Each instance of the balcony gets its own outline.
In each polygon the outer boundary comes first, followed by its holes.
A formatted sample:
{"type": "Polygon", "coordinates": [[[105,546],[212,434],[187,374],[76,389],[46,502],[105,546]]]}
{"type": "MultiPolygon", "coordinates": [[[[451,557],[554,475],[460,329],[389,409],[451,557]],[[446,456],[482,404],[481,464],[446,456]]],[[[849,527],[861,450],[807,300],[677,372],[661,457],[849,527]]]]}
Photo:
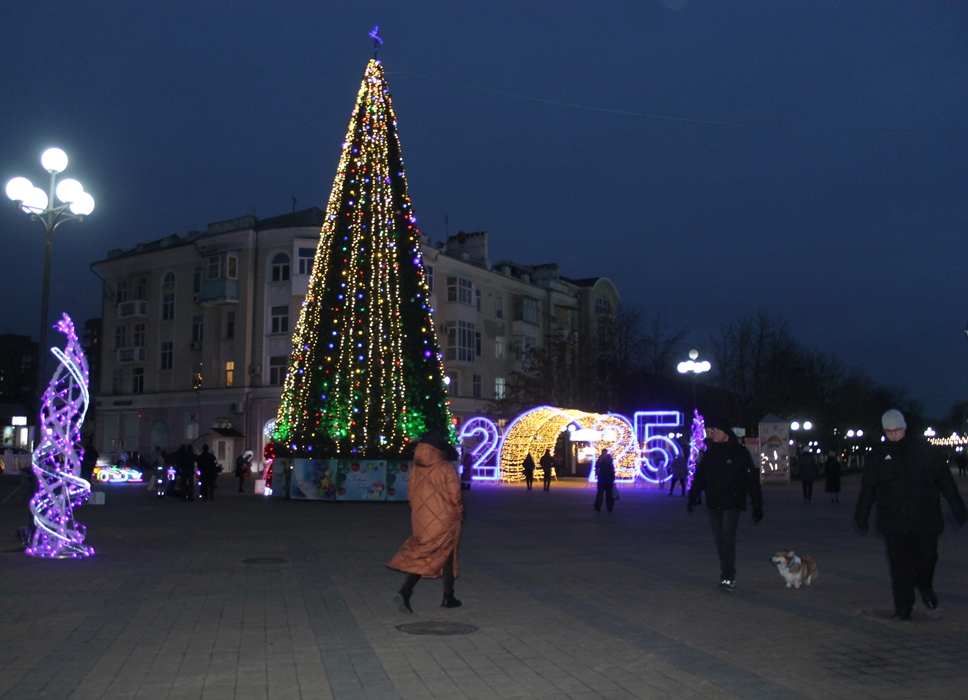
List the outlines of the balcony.
{"type": "Polygon", "coordinates": [[[117,364],[121,364],[146,363],[146,347],[130,347],[128,348],[121,348],[117,349],[117,364]]]}
{"type": "Polygon", "coordinates": [[[214,305],[230,303],[233,304],[238,303],[239,299],[238,290],[238,280],[232,279],[218,278],[220,279],[206,280],[202,282],[200,295],[200,303],[204,305],[214,305]]]}
{"type": "Polygon", "coordinates": [[[136,318],[146,318],[148,315],[148,302],[144,300],[131,300],[121,302],[117,304],[117,315],[119,319],[136,318]]]}

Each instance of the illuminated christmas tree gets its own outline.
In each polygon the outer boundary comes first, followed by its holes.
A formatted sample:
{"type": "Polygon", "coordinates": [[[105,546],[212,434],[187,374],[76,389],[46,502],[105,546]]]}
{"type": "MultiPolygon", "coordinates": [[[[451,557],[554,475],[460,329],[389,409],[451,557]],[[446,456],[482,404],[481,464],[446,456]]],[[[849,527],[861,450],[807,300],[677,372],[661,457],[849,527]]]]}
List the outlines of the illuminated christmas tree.
{"type": "Polygon", "coordinates": [[[443,378],[443,367],[433,322],[415,218],[410,202],[394,114],[381,62],[370,60],[353,111],[328,205],[307,293],[293,337],[293,348],[277,418],[275,441],[281,454],[306,457],[360,456],[390,458],[402,455],[410,443],[431,429],[453,430],[443,378]]]}

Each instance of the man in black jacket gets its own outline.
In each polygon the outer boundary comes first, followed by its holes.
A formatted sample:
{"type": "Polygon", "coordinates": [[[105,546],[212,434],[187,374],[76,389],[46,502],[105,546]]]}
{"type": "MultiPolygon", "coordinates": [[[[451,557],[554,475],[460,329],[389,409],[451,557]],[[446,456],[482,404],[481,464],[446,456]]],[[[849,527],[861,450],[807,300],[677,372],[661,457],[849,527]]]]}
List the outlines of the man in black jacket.
{"type": "Polygon", "coordinates": [[[607,511],[612,512],[614,504],[614,492],[615,472],[613,459],[607,449],[603,449],[600,457],[598,458],[596,466],[597,474],[597,491],[593,509],[600,513],[603,500],[604,499],[607,511]]]}
{"type": "Polygon", "coordinates": [[[753,522],[758,523],[763,519],[763,503],[759,470],[754,463],[750,452],[742,445],[725,420],[709,416],[706,421],[707,447],[696,467],[687,504],[690,513],[699,501],[700,493],[706,491],[706,503],[719,556],[721,571],[720,589],[731,591],[735,588],[736,572],[736,534],[740,513],[746,509],[747,495],[751,499],[753,522]]]}
{"type": "Polygon", "coordinates": [[[906,423],[902,413],[892,409],[883,414],[882,421],[886,440],[864,467],[862,486],[854,516],[857,527],[866,533],[871,507],[877,505],[877,530],[885,537],[891,577],[895,609],[892,619],[910,620],[915,599],[914,588],[919,588],[925,607],[935,609],[939,603],[933,589],[933,576],[938,557],[938,536],[945,528],[939,497],[943,495],[948,502],[956,521],[963,524],[968,520],[968,513],[943,455],[930,447],[925,440],[906,435],[906,423]]]}

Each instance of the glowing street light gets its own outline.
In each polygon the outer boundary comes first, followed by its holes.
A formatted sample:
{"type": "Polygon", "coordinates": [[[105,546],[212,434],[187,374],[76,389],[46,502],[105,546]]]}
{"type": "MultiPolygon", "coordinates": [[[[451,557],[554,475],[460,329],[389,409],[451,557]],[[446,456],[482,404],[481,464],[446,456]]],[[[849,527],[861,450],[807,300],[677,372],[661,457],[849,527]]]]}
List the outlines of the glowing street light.
{"type": "Polygon", "coordinates": [[[41,164],[50,176],[49,193],[35,186],[26,177],[15,177],[7,183],[5,191],[8,197],[32,219],[40,221],[45,230],[46,238],[41,317],[38,350],[37,377],[38,399],[42,396],[46,387],[44,367],[47,354],[47,340],[52,240],[54,231],[61,223],[71,220],[81,220],[94,210],[94,199],[77,180],[66,178],[57,183],[57,176],[66,169],[68,162],[67,154],[59,148],[49,148],[41,155],[41,164]],[[55,196],[62,204],[55,204],[55,196]]]}

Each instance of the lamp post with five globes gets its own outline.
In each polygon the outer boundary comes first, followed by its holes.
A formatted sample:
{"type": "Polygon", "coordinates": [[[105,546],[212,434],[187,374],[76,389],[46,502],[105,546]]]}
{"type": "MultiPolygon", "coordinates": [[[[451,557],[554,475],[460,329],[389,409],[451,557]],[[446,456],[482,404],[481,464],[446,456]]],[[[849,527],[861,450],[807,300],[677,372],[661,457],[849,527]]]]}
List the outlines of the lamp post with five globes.
{"type": "Polygon", "coordinates": [[[63,221],[80,220],[94,210],[94,199],[77,180],[66,178],[57,183],[57,176],[67,167],[68,159],[66,153],[58,148],[49,148],[41,155],[41,164],[50,176],[49,193],[31,183],[26,177],[15,177],[6,184],[6,194],[27,214],[44,226],[46,238],[37,370],[38,401],[40,401],[47,383],[43,370],[46,351],[53,232],[63,221]],[[54,201],[55,194],[62,204],[56,205],[54,201]]]}

